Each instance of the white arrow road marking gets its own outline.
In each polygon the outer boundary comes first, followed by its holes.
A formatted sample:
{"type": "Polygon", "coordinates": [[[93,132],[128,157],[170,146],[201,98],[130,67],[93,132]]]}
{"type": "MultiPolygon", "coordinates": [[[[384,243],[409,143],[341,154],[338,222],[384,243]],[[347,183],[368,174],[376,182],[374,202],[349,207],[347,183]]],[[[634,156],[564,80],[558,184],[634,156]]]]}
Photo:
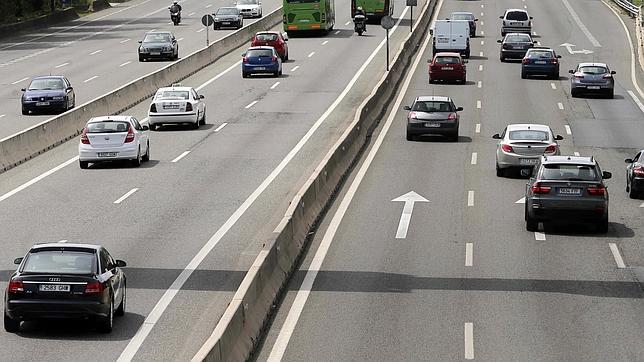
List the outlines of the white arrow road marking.
{"type": "Polygon", "coordinates": [[[564,4],[574,20],[582,31],[586,36],[593,46],[597,47],[601,47],[601,45],[597,40],[590,32],[586,26],[583,23],[577,14],[571,6],[568,1],[569,0],[562,0],[563,4],[564,4]]]}
{"type": "Polygon", "coordinates": [[[626,266],[624,262],[617,246],[615,243],[609,243],[609,247],[614,258],[618,268],[625,268],[626,266]]]}
{"type": "Polygon", "coordinates": [[[515,204],[525,204],[525,197],[522,197],[522,198],[516,201],[515,204]]]}
{"type": "Polygon", "coordinates": [[[574,44],[566,43],[562,43],[564,44],[560,44],[560,46],[565,47],[571,55],[576,54],[585,54],[585,55],[594,53],[593,52],[593,51],[585,49],[579,50],[574,50],[571,48],[576,46],[574,44]]]}
{"type": "Polygon", "coordinates": [[[473,243],[466,243],[466,251],[465,262],[465,266],[470,266],[470,268],[473,264],[473,243]]]}
{"type": "Polygon", "coordinates": [[[396,235],[396,239],[406,239],[407,234],[413,211],[414,205],[417,202],[429,202],[425,198],[413,191],[411,191],[403,195],[392,200],[394,202],[404,202],[404,207],[400,219],[396,235]]]}
{"type": "Polygon", "coordinates": [[[473,323],[465,323],[464,328],[464,358],[468,360],[474,360],[474,353],[473,330],[473,323]]]}

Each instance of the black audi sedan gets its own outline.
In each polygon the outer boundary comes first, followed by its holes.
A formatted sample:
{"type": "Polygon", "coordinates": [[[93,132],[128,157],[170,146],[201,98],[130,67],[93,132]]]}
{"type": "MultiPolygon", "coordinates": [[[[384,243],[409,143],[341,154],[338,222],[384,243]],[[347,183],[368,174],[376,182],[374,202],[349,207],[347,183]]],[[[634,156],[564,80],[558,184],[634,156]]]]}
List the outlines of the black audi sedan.
{"type": "Polygon", "coordinates": [[[47,112],[56,111],[63,112],[75,107],[75,95],[74,90],[69,80],[63,76],[41,76],[33,79],[28,87],[22,89],[23,94],[21,101],[23,115],[27,115],[31,112],[47,112]]]}
{"type": "Polygon", "coordinates": [[[126,301],[126,278],[121,268],[127,266],[123,260],[114,260],[105,248],[97,245],[57,243],[35,244],[25,256],[13,261],[20,266],[11,276],[5,293],[4,326],[7,332],[18,332],[22,321],[45,319],[83,319],[95,321],[100,332],[111,333],[113,325],[113,316],[124,316],[126,301]]]}

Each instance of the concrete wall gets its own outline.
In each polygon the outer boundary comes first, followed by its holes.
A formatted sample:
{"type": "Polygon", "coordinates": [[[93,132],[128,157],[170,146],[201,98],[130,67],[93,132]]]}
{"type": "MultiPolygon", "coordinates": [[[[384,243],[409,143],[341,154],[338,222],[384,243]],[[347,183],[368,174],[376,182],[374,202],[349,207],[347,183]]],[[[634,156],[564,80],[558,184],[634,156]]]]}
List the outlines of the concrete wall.
{"type": "Polygon", "coordinates": [[[258,21],[230,34],[207,47],[197,51],[159,70],[137,79],[115,90],[79,106],[58,116],[45,121],[21,132],[0,140],[0,172],[3,172],[78,135],[82,130],[85,124],[91,117],[117,114],[152,96],[161,87],[165,87],[182,80],[211,64],[224,55],[240,47],[248,42],[257,31],[267,30],[282,22],[282,8],[268,14],[258,21]]]}
{"type": "Polygon", "coordinates": [[[390,72],[385,74],[370,95],[360,106],[353,121],[294,198],[282,222],[253,264],[211,336],[199,352],[194,356],[193,361],[239,361],[248,359],[256,346],[267,319],[273,311],[272,306],[285,286],[298,260],[310,230],[314,228],[348,173],[366,145],[373,130],[378,124],[404,76],[407,69],[429,26],[436,0],[430,0],[424,8],[414,30],[399,49],[390,68],[390,72]]]}

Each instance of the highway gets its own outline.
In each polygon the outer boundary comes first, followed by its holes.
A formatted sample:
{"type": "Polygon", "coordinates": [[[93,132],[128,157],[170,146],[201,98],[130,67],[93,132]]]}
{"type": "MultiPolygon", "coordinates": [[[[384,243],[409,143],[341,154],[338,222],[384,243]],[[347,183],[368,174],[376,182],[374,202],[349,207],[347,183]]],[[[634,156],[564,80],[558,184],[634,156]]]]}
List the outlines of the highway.
{"type": "Polygon", "coordinates": [[[372,143],[320,227],[300,268],[296,272],[255,360],[262,361],[331,361],[479,360],[488,361],[644,361],[641,337],[644,331],[644,293],[641,285],[644,256],[641,244],[643,201],[629,199],[625,192],[625,160],[642,148],[644,108],[636,104],[644,99],[633,79],[643,86],[641,74],[631,75],[631,52],[621,19],[629,23],[628,17],[615,15],[604,2],[575,0],[551,1],[521,0],[443,1],[437,18],[446,18],[451,11],[472,11],[479,19],[478,36],[473,38],[466,85],[428,84],[426,59],[431,58],[431,43],[424,47],[387,119],[383,120],[372,143]],[[501,132],[507,123],[544,123],[563,136],[562,154],[592,155],[614,177],[607,181],[610,194],[609,233],[600,236],[587,226],[547,226],[534,233],[526,231],[522,205],[526,180],[519,177],[498,178],[494,169],[496,142],[490,135],[501,132]],[[500,16],[505,8],[526,8],[534,18],[533,29],[541,46],[552,46],[562,55],[560,80],[520,79],[520,62],[499,62],[500,16]],[[405,140],[406,111],[401,108],[419,95],[447,95],[462,107],[459,142],[454,143],[430,137],[411,142],[405,140]],[[577,62],[594,60],[608,63],[617,73],[616,99],[571,98],[568,72],[577,62]],[[405,206],[399,198],[417,192],[406,235],[397,237],[405,206]],[[593,54],[571,53],[561,46],[564,42],[576,45],[574,50],[589,49],[593,54]]]}
{"type": "MultiPolygon", "coordinates": [[[[51,241],[100,243],[116,258],[127,260],[128,287],[126,317],[116,319],[113,333],[107,335],[96,332],[91,325],[79,322],[59,323],[35,322],[23,323],[20,334],[0,333],[0,354],[17,361],[121,360],[189,360],[208,338],[246,272],[288,207],[288,203],[353,118],[356,106],[368,95],[385,69],[384,30],[371,25],[366,36],[358,38],[349,23],[349,3],[336,3],[336,29],[327,36],[292,38],[289,42],[291,60],[284,64],[284,75],[278,79],[269,77],[240,78],[240,48],[181,83],[195,87],[207,100],[208,124],[195,131],[171,126],[150,134],[151,161],[136,169],[123,165],[97,165],[81,171],[76,160],[78,137],[0,175],[0,222],[3,231],[0,252],[0,288],[5,290],[15,257],[23,256],[33,243],[51,241]]],[[[102,46],[111,66],[101,66],[106,75],[90,85],[97,95],[149,71],[148,67],[162,67],[163,63],[132,63],[123,79],[113,71],[121,62],[136,58],[136,48],[115,46],[126,34],[121,34],[102,46]]],[[[144,0],[124,3],[135,8],[118,13],[117,25],[135,19],[160,7],[144,0]]],[[[144,26],[133,21],[128,37],[132,37],[166,20],[164,10],[156,17],[146,17],[144,26]]],[[[202,34],[190,35],[199,27],[188,18],[180,28],[196,49],[203,40],[202,34]]],[[[400,20],[401,27],[391,31],[390,45],[394,50],[409,31],[400,20]]],[[[67,61],[61,48],[47,53],[46,66],[67,61]],[[53,62],[53,53],[62,52],[53,62]]],[[[125,112],[143,120],[150,104],[146,101],[125,112]]],[[[99,38],[78,44],[80,50],[96,49],[99,38]]],[[[10,65],[0,70],[22,78],[10,65]]],[[[395,18],[407,12],[403,5],[396,7],[395,18]]],[[[18,119],[3,117],[8,129],[18,119]]],[[[79,73],[89,69],[86,61],[78,65],[79,73]]],[[[74,30],[89,34],[84,25],[74,30]]],[[[190,12],[187,0],[183,7],[190,12]]]]}
{"type": "MultiPolygon", "coordinates": [[[[0,93],[0,119],[3,124],[0,134],[1,139],[55,116],[51,114],[34,114],[23,116],[20,109],[21,89],[27,87],[32,78],[40,75],[57,74],[66,76],[71,82],[76,94],[76,106],[80,105],[140,77],[167,66],[171,61],[158,61],[138,62],[138,42],[148,30],[171,30],[179,42],[179,57],[184,57],[206,45],[206,29],[201,22],[201,17],[208,13],[212,14],[221,6],[232,6],[233,0],[214,0],[210,1],[182,0],[182,23],[173,27],[167,7],[172,3],[153,0],[136,0],[118,4],[111,8],[43,31],[5,39],[0,42],[0,77],[3,81],[0,93]]],[[[264,15],[280,7],[281,1],[267,0],[262,3],[264,15]]],[[[211,42],[231,33],[234,29],[210,30],[209,37],[211,42]]],[[[258,19],[244,19],[244,25],[250,24],[258,19]]]]}

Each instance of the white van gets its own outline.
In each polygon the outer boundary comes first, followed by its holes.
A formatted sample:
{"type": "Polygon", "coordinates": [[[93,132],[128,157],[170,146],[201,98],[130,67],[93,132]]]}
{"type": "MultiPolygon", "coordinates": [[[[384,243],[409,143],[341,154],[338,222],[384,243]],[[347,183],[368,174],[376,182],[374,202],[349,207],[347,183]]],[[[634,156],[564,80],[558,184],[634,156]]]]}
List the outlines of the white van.
{"type": "Polygon", "coordinates": [[[466,58],[470,58],[470,35],[469,22],[466,20],[436,20],[434,26],[430,31],[433,36],[433,54],[440,52],[457,52],[466,58]]]}

